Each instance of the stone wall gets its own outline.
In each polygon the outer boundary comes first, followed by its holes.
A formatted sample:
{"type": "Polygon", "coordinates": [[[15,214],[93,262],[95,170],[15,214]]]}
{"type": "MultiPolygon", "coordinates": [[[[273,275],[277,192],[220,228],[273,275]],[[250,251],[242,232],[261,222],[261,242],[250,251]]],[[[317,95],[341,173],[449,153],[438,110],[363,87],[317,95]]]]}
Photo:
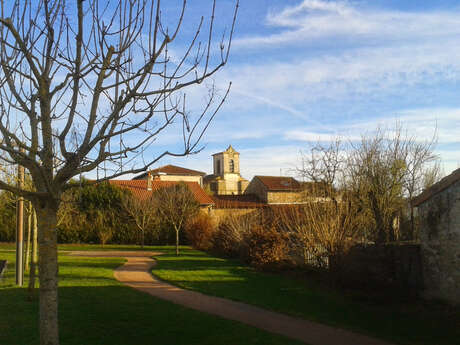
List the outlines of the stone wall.
{"type": "Polygon", "coordinates": [[[422,268],[420,250],[420,246],[415,244],[388,244],[386,245],[369,245],[367,246],[359,245],[352,247],[346,255],[336,259],[330,257],[330,269],[340,274],[341,279],[343,283],[365,289],[378,289],[392,293],[417,296],[423,287],[422,268]]]}
{"type": "Polygon", "coordinates": [[[257,209],[255,208],[239,208],[235,209],[231,208],[222,208],[220,209],[213,209],[210,213],[210,214],[216,223],[217,224],[219,224],[221,220],[225,219],[228,215],[239,216],[244,215],[249,213],[257,211],[257,209]]]}
{"type": "Polygon", "coordinates": [[[418,206],[418,213],[420,217],[420,237],[422,258],[425,289],[424,293],[425,297],[447,300],[455,304],[460,304],[460,181],[456,181],[445,189],[433,195],[418,206]]]}
{"type": "Polygon", "coordinates": [[[257,178],[253,178],[247,187],[244,193],[245,194],[249,194],[256,195],[262,202],[266,203],[268,202],[267,197],[267,189],[261,181],[257,178]]]}
{"type": "Polygon", "coordinates": [[[302,194],[303,193],[292,191],[269,191],[267,194],[267,200],[268,204],[275,204],[292,203],[296,203],[305,201],[305,199],[302,194]]]}

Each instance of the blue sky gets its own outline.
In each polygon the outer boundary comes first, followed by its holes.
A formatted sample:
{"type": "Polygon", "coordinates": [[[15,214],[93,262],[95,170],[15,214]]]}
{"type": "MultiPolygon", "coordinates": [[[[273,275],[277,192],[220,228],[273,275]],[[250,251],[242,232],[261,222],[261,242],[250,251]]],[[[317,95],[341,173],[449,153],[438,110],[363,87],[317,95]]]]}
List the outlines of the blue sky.
{"type": "MultiPolygon", "coordinates": [[[[299,151],[307,149],[309,142],[320,140],[326,141],[337,135],[353,139],[373,130],[378,126],[391,127],[398,121],[418,140],[429,140],[437,127],[438,144],[436,150],[440,157],[446,174],[460,166],[460,1],[398,1],[242,0],[229,63],[213,80],[223,90],[230,80],[233,84],[229,99],[212,124],[202,142],[205,147],[199,154],[183,159],[164,158],[158,165],[174,164],[211,173],[212,165],[211,154],[222,151],[230,144],[241,153],[241,174],[249,180],[255,175],[273,175],[286,174],[299,163],[299,151]]],[[[219,0],[217,6],[217,33],[230,23],[233,1],[219,0]]],[[[190,1],[185,24],[185,34],[193,28],[197,14],[210,12],[203,1],[190,1]]],[[[175,145],[175,136],[164,137],[152,151],[175,145]]],[[[203,94],[191,90],[191,111],[197,109],[203,94]]]]}

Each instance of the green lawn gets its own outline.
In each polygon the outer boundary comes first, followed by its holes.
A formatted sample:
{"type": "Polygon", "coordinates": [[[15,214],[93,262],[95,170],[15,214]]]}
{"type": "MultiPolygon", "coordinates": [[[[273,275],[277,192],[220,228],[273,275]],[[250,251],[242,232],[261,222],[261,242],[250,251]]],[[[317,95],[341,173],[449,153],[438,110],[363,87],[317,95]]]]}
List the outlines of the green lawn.
{"type": "Polygon", "coordinates": [[[158,264],[152,273],[161,279],[181,287],[252,304],[273,310],[331,325],[347,328],[402,344],[458,344],[460,337],[460,316],[458,312],[447,312],[445,306],[429,304],[374,303],[359,301],[356,296],[352,297],[327,288],[307,279],[297,279],[275,274],[260,273],[238,261],[216,258],[188,248],[183,248],[181,256],[177,257],[168,249],[168,254],[156,257],[158,264]]]}
{"type": "MultiPolygon", "coordinates": [[[[113,258],[85,258],[60,255],[60,265],[59,312],[61,345],[121,344],[172,344],[176,345],[235,344],[301,344],[295,341],[259,330],[255,328],[188,309],[163,301],[121,285],[113,277],[113,270],[123,263],[123,259],[113,258]]],[[[1,244],[0,249],[0,259],[7,259],[9,262],[4,281],[0,282],[0,344],[29,345],[38,344],[38,301],[28,302],[26,289],[14,287],[14,254],[11,250],[14,246],[1,244]]],[[[63,246],[59,249],[73,249],[77,250],[102,249],[97,246],[63,246]]],[[[115,246],[107,249],[135,250],[136,246],[115,246]]]]}

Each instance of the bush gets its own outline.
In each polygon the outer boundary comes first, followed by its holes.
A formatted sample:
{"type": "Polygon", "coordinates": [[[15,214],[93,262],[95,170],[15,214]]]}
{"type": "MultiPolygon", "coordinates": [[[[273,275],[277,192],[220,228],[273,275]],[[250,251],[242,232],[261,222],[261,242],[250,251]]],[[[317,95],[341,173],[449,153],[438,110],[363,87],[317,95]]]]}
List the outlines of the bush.
{"type": "Polygon", "coordinates": [[[215,254],[230,257],[237,257],[243,260],[247,260],[248,256],[248,249],[245,240],[246,236],[254,225],[258,224],[259,213],[256,211],[251,213],[242,215],[236,215],[230,214],[220,222],[216,232],[214,236],[212,249],[215,254]]]}
{"type": "Polygon", "coordinates": [[[246,240],[248,251],[248,255],[249,263],[257,268],[261,268],[265,269],[270,268],[274,268],[286,263],[288,259],[288,253],[289,249],[288,242],[288,237],[283,233],[281,233],[273,224],[270,228],[265,228],[261,225],[255,225],[247,235],[246,240]]]}
{"type": "Polygon", "coordinates": [[[214,222],[210,216],[201,212],[193,218],[188,222],[185,227],[185,233],[188,240],[193,247],[200,250],[209,250],[213,245],[212,241],[216,231],[216,228],[214,222]]]}
{"type": "Polygon", "coordinates": [[[15,240],[16,232],[16,212],[15,197],[10,193],[4,191],[0,193],[0,241],[11,242],[15,240]]]}

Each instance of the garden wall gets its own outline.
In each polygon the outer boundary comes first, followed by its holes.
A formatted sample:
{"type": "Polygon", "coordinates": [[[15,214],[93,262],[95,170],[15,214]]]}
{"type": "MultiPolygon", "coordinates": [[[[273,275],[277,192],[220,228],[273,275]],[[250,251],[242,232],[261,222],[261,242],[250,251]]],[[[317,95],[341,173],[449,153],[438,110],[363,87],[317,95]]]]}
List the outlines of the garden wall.
{"type": "Polygon", "coordinates": [[[258,209],[256,208],[216,208],[212,210],[210,214],[216,223],[217,224],[219,224],[221,220],[222,220],[229,216],[240,216],[254,212],[258,209]]]}
{"type": "Polygon", "coordinates": [[[352,247],[348,253],[342,258],[331,258],[330,263],[331,270],[337,271],[341,279],[345,284],[355,286],[361,288],[367,288],[371,289],[378,288],[386,289],[390,288],[399,293],[414,295],[418,295],[423,287],[421,257],[420,246],[416,244],[388,244],[386,245],[370,245],[366,246],[360,245],[352,247]]]}
{"type": "Polygon", "coordinates": [[[420,196],[418,204],[418,212],[420,216],[420,238],[422,254],[424,280],[425,286],[424,297],[429,298],[443,299],[454,304],[460,304],[460,169],[458,169],[420,196]]]}

